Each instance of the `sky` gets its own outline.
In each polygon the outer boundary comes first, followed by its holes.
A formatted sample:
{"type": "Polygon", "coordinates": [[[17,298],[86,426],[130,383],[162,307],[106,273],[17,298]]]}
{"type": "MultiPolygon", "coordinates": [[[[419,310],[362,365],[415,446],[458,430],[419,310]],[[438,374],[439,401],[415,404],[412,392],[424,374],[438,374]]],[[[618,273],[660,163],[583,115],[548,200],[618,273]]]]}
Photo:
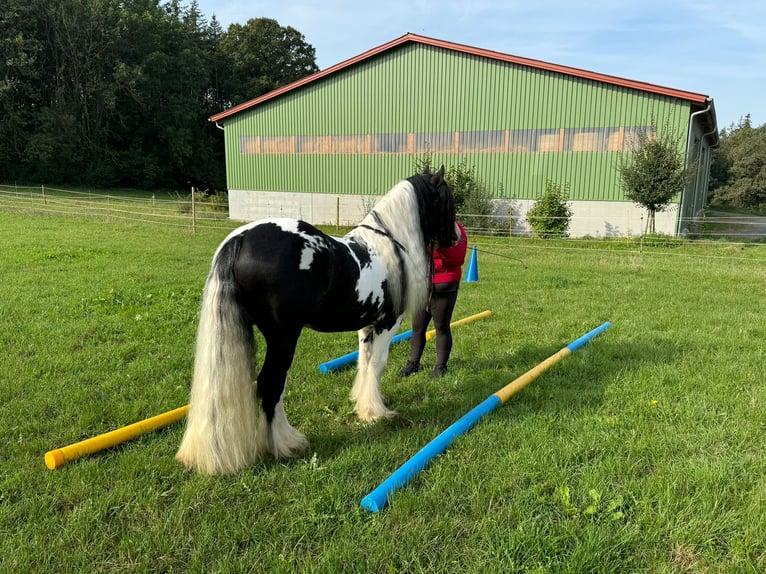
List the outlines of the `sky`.
{"type": "Polygon", "coordinates": [[[356,0],[198,0],[199,9],[208,20],[214,15],[225,30],[231,23],[244,24],[251,18],[275,18],[281,26],[293,26],[315,50],[317,66],[322,70],[411,32],[437,39],[703,94],[714,98],[719,130],[736,124],[749,113],[753,127],[766,124],[766,8],[764,0],[441,0],[390,0],[383,2],[356,0]]]}

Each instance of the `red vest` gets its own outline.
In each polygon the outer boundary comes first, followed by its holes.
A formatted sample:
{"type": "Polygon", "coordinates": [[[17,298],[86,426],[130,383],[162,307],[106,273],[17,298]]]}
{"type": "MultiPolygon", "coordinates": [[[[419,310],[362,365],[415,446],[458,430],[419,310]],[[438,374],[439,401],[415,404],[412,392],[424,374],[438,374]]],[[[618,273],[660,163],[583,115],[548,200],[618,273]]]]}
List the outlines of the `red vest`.
{"type": "Polygon", "coordinates": [[[460,236],[456,244],[448,247],[443,247],[434,251],[434,272],[432,280],[433,283],[446,283],[460,281],[462,274],[462,266],[465,260],[467,249],[467,236],[464,228],[459,222],[455,222],[460,232],[460,236]]]}

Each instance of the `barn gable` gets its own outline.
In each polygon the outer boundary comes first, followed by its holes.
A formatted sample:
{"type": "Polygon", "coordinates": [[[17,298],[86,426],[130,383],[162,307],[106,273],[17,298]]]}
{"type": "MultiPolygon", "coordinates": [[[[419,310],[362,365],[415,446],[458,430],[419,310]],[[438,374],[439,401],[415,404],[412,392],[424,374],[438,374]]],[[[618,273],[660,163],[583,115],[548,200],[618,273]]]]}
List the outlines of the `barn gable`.
{"type": "MultiPolygon", "coordinates": [[[[706,190],[709,149],[718,142],[713,103],[707,96],[483,50],[409,34],[345,62],[210,118],[225,128],[227,175],[233,219],[249,219],[266,215],[293,215],[321,223],[358,220],[364,211],[364,197],[383,193],[393,182],[413,172],[415,159],[430,153],[435,162],[454,165],[463,160],[473,167],[499,205],[516,205],[517,214],[544,190],[546,180],[569,184],[572,201],[600,214],[597,203],[622,204],[621,210],[636,211],[623,198],[616,169],[620,154],[630,149],[638,131],[655,121],[667,124],[677,133],[699,166],[700,174],[685,192],[693,199],[679,202],[679,208],[697,210],[706,190]]],[[[582,234],[629,233],[639,231],[619,224],[597,222],[582,234]]],[[[674,233],[677,222],[668,221],[666,231],[674,233]]]]}

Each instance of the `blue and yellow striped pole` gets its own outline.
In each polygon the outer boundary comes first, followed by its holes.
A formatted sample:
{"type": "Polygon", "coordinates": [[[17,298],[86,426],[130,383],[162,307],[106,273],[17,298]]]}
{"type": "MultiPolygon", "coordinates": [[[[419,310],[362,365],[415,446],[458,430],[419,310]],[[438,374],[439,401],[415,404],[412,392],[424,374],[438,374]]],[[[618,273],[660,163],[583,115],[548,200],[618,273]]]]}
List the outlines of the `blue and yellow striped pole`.
{"type": "Polygon", "coordinates": [[[390,495],[404,485],[419,472],[434,458],[446,450],[453,440],[468,431],[484,416],[506,402],[510,397],[533,381],[552,366],[584,345],[611,326],[611,322],[606,322],[569,344],[486,399],[444,431],[390,475],[388,478],[362,500],[361,505],[367,511],[376,512],[382,509],[387,503],[390,495]]]}
{"type": "MultiPolygon", "coordinates": [[[[325,374],[339,369],[356,362],[358,358],[359,351],[357,350],[327,362],[320,364],[318,368],[320,372],[325,374]]],[[[450,323],[450,327],[454,328],[492,315],[492,311],[487,310],[450,323]]],[[[409,340],[413,334],[411,329],[392,337],[391,344],[397,343],[409,340]]],[[[426,340],[430,340],[435,337],[436,333],[435,329],[426,332],[426,340]]]]}

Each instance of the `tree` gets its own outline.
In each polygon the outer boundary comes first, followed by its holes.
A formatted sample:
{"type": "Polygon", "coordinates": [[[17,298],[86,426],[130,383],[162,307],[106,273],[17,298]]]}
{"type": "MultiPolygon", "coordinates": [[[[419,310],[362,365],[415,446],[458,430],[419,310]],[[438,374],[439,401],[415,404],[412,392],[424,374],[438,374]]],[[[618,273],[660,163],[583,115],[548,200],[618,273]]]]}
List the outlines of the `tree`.
{"type": "Polygon", "coordinates": [[[646,208],[648,212],[647,229],[649,233],[655,233],[655,214],[665,210],[673,198],[683,191],[693,172],[693,166],[685,166],[680,144],[682,139],[674,134],[666,122],[659,131],[653,118],[649,130],[642,129],[638,132],[636,144],[630,158],[622,156],[618,168],[626,198],[646,208]]]}
{"type": "Polygon", "coordinates": [[[313,49],[294,28],[283,28],[271,19],[251,20],[246,26],[232,25],[232,34],[224,32],[215,18],[206,23],[195,0],[4,0],[0,15],[0,181],[112,186],[184,188],[197,187],[220,189],[225,186],[223,135],[207,118],[231,106],[234,100],[251,98],[316,71],[313,49]]]}
{"type": "Polygon", "coordinates": [[[290,26],[282,27],[276,20],[265,18],[249,19],[245,25],[231,24],[221,40],[220,48],[230,66],[230,75],[221,81],[231,106],[252,99],[318,71],[315,61],[315,50],[310,44],[306,43],[303,35],[290,26]]]}
{"type": "Polygon", "coordinates": [[[40,36],[37,15],[45,9],[45,0],[7,0],[9,4],[0,11],[0,177],[12,181],[23,178],[23,160],[30,136],[35,130],[36,117],[46,74],[43,68],[44,56],[44,46],[40,36]]]}
{"type": "Polygon", "coordinates": [[[46,67],[50,74],[45,81],[44,100],[40,102],[40,119],[27,151],[29,160],[37,162],[40,169],[44,169],[48,180],[65,181],[104,179],[110,183],[114,181],[113,167],[110,163],[108,118],[112,113],[116,101],[111,69],[114,64],[114,40],[117,30],[117,15],[113,0],[61,0],[48,3],[40,15],[46,56],[46,67]]]}
{"type": "Polygon", "coordinates": [[[720,135],[720,146],[714,153],[711,169],[711,186],[712,202],[732,205],[736,207],[758,207],[766,205],[766,124],[756,128],[752,127],[749,115],[746,115],[736,127],[732,126],[729,130],[723,129],[720,135]]]}

